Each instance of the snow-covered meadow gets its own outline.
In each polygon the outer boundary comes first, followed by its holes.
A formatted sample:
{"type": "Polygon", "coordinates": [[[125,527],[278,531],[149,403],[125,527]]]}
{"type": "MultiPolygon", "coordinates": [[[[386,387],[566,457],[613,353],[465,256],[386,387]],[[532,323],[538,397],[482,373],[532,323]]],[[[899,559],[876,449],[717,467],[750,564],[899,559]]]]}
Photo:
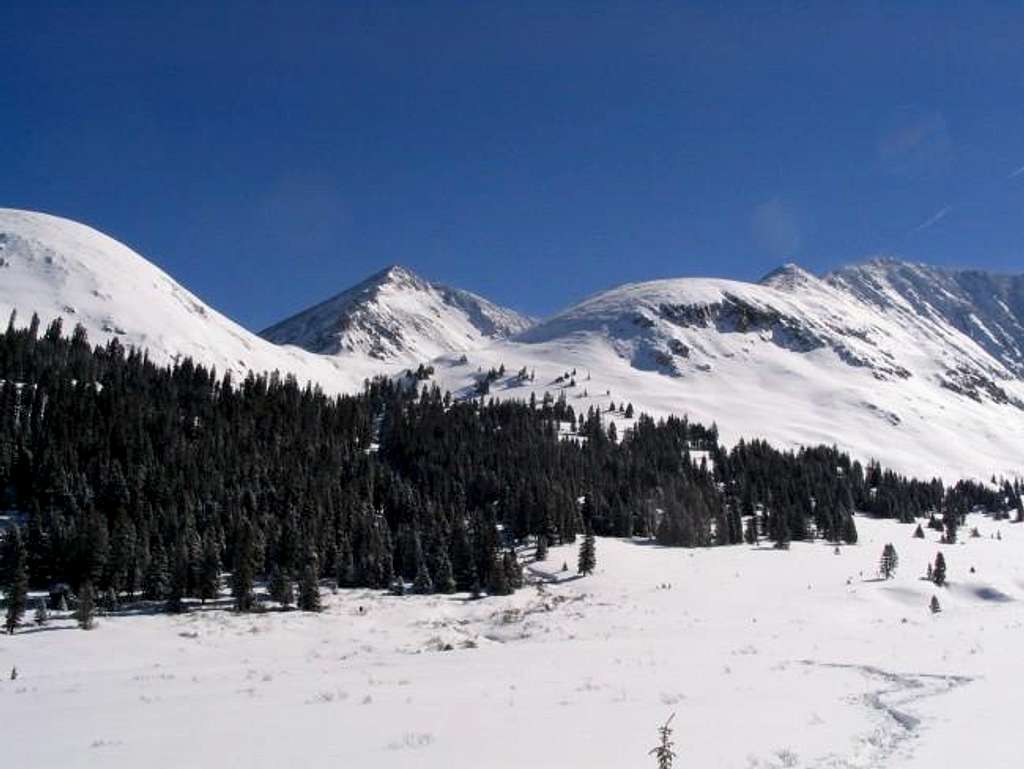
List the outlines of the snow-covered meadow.
{"type": "Polygon", "coordinates": [[[933,532],[914,540],[912,526],[859,518],[860,544],[835,551],[828,544],[794,544],[788,552],[742,546],[701,550],[664,549],[641,541],[598,540],[598,572],[575,579],[575,547],[551,548],[549,560],[529,568],[533,584],[509,597],[469,601],[463,596],[395,597],[362,590],[326,593],[324,613],[275,612],[242,616],[215,607],[178,616],[159,614],[101,617],[93,632],[79,631],[68,618],[0,637],[0,722],[8,736],[4,767],[445,767],[650,767],[657,726],[673,713],[680,767],[1019,767],[1013,733],[1024,703],[1024,527],[972,515],[960,544],[940,547],[933,532]],[[950,587],[938,588],[920,578],[940,548],[948,560],[950,587]],[[875,579],[880,550],[891,540],[901,560],[893,581],[875,579]],[[944,611],[933,616],[927,604],[937,594],[944,611]],[[966,536],[975,525],[982,537],[966,536]]]}

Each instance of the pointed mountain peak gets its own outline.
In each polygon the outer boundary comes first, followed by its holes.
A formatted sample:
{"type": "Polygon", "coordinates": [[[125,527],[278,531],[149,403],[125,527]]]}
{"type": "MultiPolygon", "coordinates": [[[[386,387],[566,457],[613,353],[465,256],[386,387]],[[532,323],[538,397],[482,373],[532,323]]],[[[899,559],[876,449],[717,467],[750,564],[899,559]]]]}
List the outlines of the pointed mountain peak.
{"type": "Polygon", "coordinates": [[[798,265],[791,262],[783,265],[770,272],[758,281],[760,285],[786,290],[792,289],[819,280],[816,276],[798,265]]]}
{"type": "Polygon", "coordinates": [[[262,331],[260,336],[278,344],[291,344],[320,354],[361,353],[381,361],[423,362],[439,355],[476,349],[495,339],[508,338],[532,325],[532,319],[492,303],[472,293],[430,282],[403,265],[393,264],[377,272],[352,288],[262,331]]]}

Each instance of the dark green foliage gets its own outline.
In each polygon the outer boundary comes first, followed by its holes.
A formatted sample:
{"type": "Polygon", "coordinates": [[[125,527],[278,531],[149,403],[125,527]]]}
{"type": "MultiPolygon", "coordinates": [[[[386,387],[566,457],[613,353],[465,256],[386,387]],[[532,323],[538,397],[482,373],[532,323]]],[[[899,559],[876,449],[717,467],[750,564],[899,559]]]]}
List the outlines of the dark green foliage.
{"type": "Polygon", "coordinates": [[[931,580],[938,586],[944,586],[946,583],[946,563],[943,555],[940,551],[936,556],[934,564],[931,570],[931,580]]]}
{"type": "Polygon", "coordinates": [[[271,599],[281,604],[282,608],[288,608],[295,603],[295,594],[293,584],[291,579],[286,572],[275,564],[271,570],[270,578],[268,586],[268,592],[271,599]]]}
{"type": "MultiPolygon", "coordinates": [[[[429,384],[418,390],[405,381],[372,380],[360,394],[333,398],[278,373],[233,381],[186,359],[164,369],[115,340],[92,350],[80,328],[64,339],[58,323],[41,335],[38,319],[31,328],[0,333],[0,508],[22,511],[29,584],[42,589],[63,582],[77,589],[89,582],[102,595],[145,597],[179,609],[187,599],[214,600],[220,591],[221,568],[230,572],[230,589],[239,611],[252,609],[255,584],[277,569],[309,586],[327,572],[340,586],[387,589],[396,578],[412,581],[417,590],[505,593],[522,581],[517,562],[504,551],[530,537],[544,537],[544,546],[574,542],[577,535],[654,537],[669,546],[729,545],[743,541],[743,519],[760,510],[761,532],[778,542],[816,538],[856,542],[853,509],[900,518],[942,510],[957,520],[972,506],[989,500],[985,486],[957,485],[946,504],[941,483],[912,481],[870,464],[866,469],[832,447],[781,452],[760,441],[742,442],[729,451],[719,445],[717,430],[674,417],[657,421],[641,413],[614,437],[606,411],[575,412],[563,392],[526,403],[473,400],[459,402],[429,384]],[[580,440],[562,440],[565,425],[575,425],[580,440]],[[317,555],[313,569],[306,563],[309,548],[317,555]]],[[[1019,497],[1020,487],[1011,485],[998,498],[1019,497]]],[[[504,376],[500,368],[483,376],[493,384],[504,376]]],[[[426,368],[412,378],[430,382],[426,368]]]]}
{"type": "Polygon", "coordinates": [[[75,617],[80,628],[84,630],[90,630],[94,627],[95,607],[95,601],[93,585],[91,581],[84,581],[80,586],[78,596],[78,601],[75,613],[75,617]]]}
{"type": "Polygon", "coordinates": [[[537,539],[537,543],[534,556],[535,561],[542,562],[547,560],[548,554],[548,540],[546,534],[540,534],[537,539]]]}
{"type": "Polygon", "coordinates": [[[648,753],[656,758],[657,769],[672,769],[676,754],[674,750],[674,743],[672,739],[673,731],[671,727],[671,723],[674,718],[675,714],[672,714],[665,723],[658,729],[659,737],[659,744],[648,753]]]}
{"type": "Polygon", "coordinates": [[[880,562],[879,571],[882,577],[887,580],[894,576],[899,561],[897,553],[892,543],[889,543],[884,546],[880,562]]]}
{"type": "Polygon", "coordinates": [[[592,530],[588,528],[586,532],[578,553],[578,565],[577,570],[580,575],[588,575],[592,573],[596,567],[596,551],[595,538],[592,530]]]}
{"type": "Polygon", "coordinates": [[[321,611],[318,558],[315,551],[311,550],[307,556],[300,580],[298,600],[298,609],[309,612],[317,612],[321,611]]]}
{"type": "Polygon", "coordinates": [[[6,609],[4,627],[7,633],[13,634],[24,615],[27,606],[28,584],[28,554],[19,529],[16,525],[8,532],[3,543],[5,576],[2,585],[6,593],[6,609]]]}

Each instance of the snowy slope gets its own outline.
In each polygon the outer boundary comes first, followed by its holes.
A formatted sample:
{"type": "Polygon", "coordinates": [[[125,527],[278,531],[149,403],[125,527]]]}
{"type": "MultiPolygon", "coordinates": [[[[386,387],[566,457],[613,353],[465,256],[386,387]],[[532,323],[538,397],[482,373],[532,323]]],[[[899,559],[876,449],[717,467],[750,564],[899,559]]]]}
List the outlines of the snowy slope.
{"type": "MultiPolygon", "coordinates": [[[[998,327],[1005,332],[1000,348],[965,332],[951,317],[913,307],[894,289],[869,299],[838,276],[821,279],[789,264],[757,284],[709,279],[676,279],[626,285],[592,297],[506,343],[471,354],[468,366],[448,358],[438,369],[441,382],[454,391],[469,394],[480,371],[503,364],[510,373],[526,366],[537,374],[526,384],[511,376],[492,385],[492,395],[522,397],[563,390],[577,410],[632,402],[637,410],[658,414],[685,413],[702,422],[716,421],[726,441],[759,436],[790,445],[834,443],[862,458],[877,458],[904,471],[951,480],[966,475],[1017,474],[1024,463],[1024,383],[1017,371],[1022,359],[1013,352],[1009,318],[998,327]],[[575,388],[557,378],[576,368],[575,388]]],[[[1002,303],[1012,308],[1012,291],[1002,303]]],[[[620,414],[608,418],[626,425],[620,414]]]]}
{"type": "Polygon", "coordinates": [[[172,278],[126,246],[85,225],[45,214],[0,208],[0,315],[6,320],[12,310],[17,311],[19,325],[27,325],[33,312],[37,312],[44,327],[55,318],[62,317],[67,334],[77,322],[85,327],[92,343],[103,343],[115,336],[125,344],[147,349],[155,362],[171,362],[179,356],[190,356],[203,363],[243,376],[250,371],[292,372],[302,381],[315,381],[332,391],[357,389],[365,377],[383,368],[354,355],[331,360],[299,349],[272,345],[209,307],[172,278]]]}
{"type": "Polygon", "coordinates": [[[464,595],[395,597],[365,590],[324,591],[325,613],[276,612],[241,616],[225,608],[230,600],[182,615],[138,613],[99,618],[96,630],[80,632],[68,616],[0,638],[0,720],[6,729],[5,766],[120,769],[189,767],[435,769],[652,768],[656,728],[673,713],[679,766],[724,769],[919,769],[954,768],[1015,769],[1021,762],[1014,735],[1024,703],[1020,635],[1024,620],[1024,527],[971,516],[982,537],[944,548],[929,529],[924,540],[912,539],[912,526],[858,517],[860,543],[835,553],[824,543],[794,543],[788,552],[742,546],[691,550],[665,549],[638,541],[602,539],[597,542],[597,573],[581,580],[560,572],[561,563],[576,564],[575,546],[552,547],[546,563],[528,565],[527,574],[542,583],[511,596],[474,601],[464,595]],[[901,564],[891,581],[875,580],[879,554],[887,541],[895,544],[901,564]],[[920,577],[941,548],[949,566],[950,587],[938,588],[920,577]],[[926,607],[936,594],[944,611],[933,616],[926,607]],[[19,669],[18,681],[5,680],[13,665],[19,669]]]}
{"type": "Polygon", "coordinates": [[[429,282],[404,267],[394,265],[376,274],[354,287],[261,332],[261,336],[275,343],[296,345],[312,352],[328,355],[357,352],[378,360],[416,363],[451,352],[462,352],[482,347],[495,340],[509,337],[530,327],[533,320],[508,309],[500,307],[473,293],[429,282]]]}

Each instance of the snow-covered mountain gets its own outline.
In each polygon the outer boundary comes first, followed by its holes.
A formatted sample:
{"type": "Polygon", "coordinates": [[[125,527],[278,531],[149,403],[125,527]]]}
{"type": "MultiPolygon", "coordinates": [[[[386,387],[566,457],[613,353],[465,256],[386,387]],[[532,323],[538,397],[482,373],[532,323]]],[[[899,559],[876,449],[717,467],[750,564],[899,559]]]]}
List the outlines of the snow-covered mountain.
{"type": "Polygon", "coordinates": [[[36,311],[44,324],[63,316],[66,329],[81,322],[95,343],[115,336],[164,363],[186,354],[223,372],[282,371],[336,393],[358,389],[367,376],[396,373],[416,362],[433,362],[437,383],[459,396],[475,396],[488,371],[505,366],[505,374],[488,383],[491,396],[524,398],[564,394],[579,412],[597,406],[622,428],[629,424],[620,410],[625,402],[654,415],[681,414],[718,426],[725,441],[758,436],[787,445],[834,443],[863,459],[875,458],[911,474],[954,477],[1019,473],[1024,462],[1024,278],[944,270],[889,260],[877,260],[818,277],[790,264],[754,283],[708,279],[672,279],[625,285],[599,294],[539,324],[469,293],[431,283],[398,266],[388,269],[334,298],[267,330],[263,339],[222,316],[133,250],[87,226],[44,214],[0,209],[0,318],[15,310],[23,326],[36,311]]]}
{"type": "Polygon", "coordinates": [[[291,344],[319,354],[360,353],[377,360],[416,363],[449,353],[478,349],[493,341],[507,338],[530,327],[535,321],[514,311],[494,304],[476,294],[427,281],[406,268],[394,265],[372,276],[360,284],[261,332],[265,339],[280,344],[291,344]]]}
{"type": "MultiPolygon", "coordinates": [[[[953,478],[966,474],[1019,473],[1024,460],[1024,378],[1021,373],[1021,279],[951,272],[891,261],[875,261],[821,278],[789,264],[755,284],[716,279],[672,279],[626,285],[598,294],[532,328],[511,341],[471,355],[468,367],[452,360],[437,368],[444,385],[467,394],[484,371],[503,365],[509,374],[490,384],[490,393],[498,397],[562,392],[580,409],[632,402],[637,410],[658,414],[685,413],[703,422],[716,421],[726,441],[757,436],[792,445],[834,443],[863,458],[873,457],[909,472],[953,478]],[[512,375],[524,366],[535,374],[531,382],[512,375]]],[[[621,412],[606,417],[625,426],[621,412]]]]}
{"type": "Polygon", "coordinates": [[[213,309],[127,246],[85,225],[51,215],[0,208],[0,312],[5,321],[13,309],[19,325],[26,325],[35,311],[44,326],[57,317],[63,318],[66,333],[78,322],[84,326],[92,343],[103,343],[116,336],[125,345],[148,349],[150,357],[157,362],[170,362],[182,355],[235,374],[278,370],[295,374],[300,380],[319,382],[332,391],[358,388],[365,377],[381,369],[358,356],[331,359],[296,348],[276,346],[256,336],[213,309]]]}

